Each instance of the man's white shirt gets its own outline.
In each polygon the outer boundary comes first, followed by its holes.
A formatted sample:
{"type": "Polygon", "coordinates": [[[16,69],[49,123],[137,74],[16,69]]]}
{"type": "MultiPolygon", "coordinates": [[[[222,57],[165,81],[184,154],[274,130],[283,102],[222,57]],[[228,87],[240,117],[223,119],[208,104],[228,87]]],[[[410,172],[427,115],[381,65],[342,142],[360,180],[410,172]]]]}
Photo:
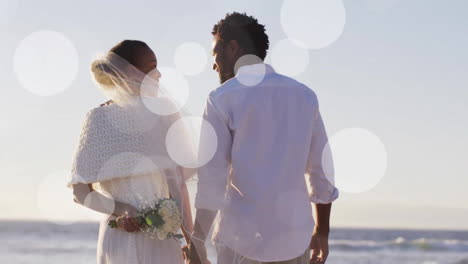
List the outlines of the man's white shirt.
{"type": "Polygon", "coordinates": [[[204,151],[204,146],[210,146],[217,140],[217,148],[213,158],[205,165],[199,168],[198,175],[199,180],[195,204],[196,209],[220,210],[215,222],[213,237],[215,243],[228,247],[237,253],[250,259],[266,262],[288,260],[301,256],[309,245],[314,226],[311,203],[332,203],[338,196],[338,191],[333,185],[333,167],[330,155],[322,157],[323,150],[327,145],[327,136],[319,110],[318,100],[314,92],[305,85],[285,76],[276,73],[270,65],[264,64],[244,65],[237,76],[232,78],[210,93],[203,118],[216,130],[217,139],[201,136],[200,151],[204,151]],[[255,83],[260,74],[263,81],[253,86],[243,85],[255,83]]]}

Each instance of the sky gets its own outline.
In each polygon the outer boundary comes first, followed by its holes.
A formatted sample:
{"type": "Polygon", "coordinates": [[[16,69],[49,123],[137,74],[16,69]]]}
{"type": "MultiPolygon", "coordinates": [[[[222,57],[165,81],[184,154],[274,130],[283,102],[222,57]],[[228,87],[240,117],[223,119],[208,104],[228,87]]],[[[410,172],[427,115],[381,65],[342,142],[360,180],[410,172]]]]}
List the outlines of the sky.
{"type": "MultiPolygon", "coordinates": [[[[2,83],[0,102],[0,174],[3,181],[0,187],[0,219],[55,220],[63,218],[71,221],[87,219],[89,213],[76,208],[72,201],[71,191],[64,186],[86,112],[106,100],[91,79],[89,68],[91,60],[123,39],[138,39],[147,42],[156,53],[159,66],[178,70],[198,67],[199,73],[181,74],[188,85],[189,98],[185,108],[194,115],[201,115],[207,94],[218,86],[218,75],[212,70],[211,43],[211,27],[229,11],[246,12],[265,24],[270,40],[270,52],[265,61],[278,69],[294,71],[293,77],[309,86],[318,95],[321,111],[331,142],[335,142],[339,161],[364,158],[352,164],[341,163],[337,165],[350,170],[341,170],[342,196],[334,204],[332,225],[343,227],[468,229],[468,169],[466,165],[468,154],[468,33],[468,2],[461,0],[442,1],[430,0],[343,0],[344,12],[331,13],[329,30],[338,29],[324,47],[310,49],[296,44],[291,50],[280,49],[279,43],[290,36],[291,26],[304,36],[315,36],[309,19],[325,12],[310,9],[306,0],[230,1],[201,0],[197,1],[96,1],[86,0],[75,2],[49,0],[37,1],[0,0],[0,79],[2,83]],[[173,59],[185,44],[196,45],[179,61],[173,59]],[[290,10],[302,11],[303,20],[290,18],[297,16],[290,10]],[[53,54],[43,60],[33,54],[53,54]]],[[[193,196],[195,183],[190,185],[193,196]]]]}

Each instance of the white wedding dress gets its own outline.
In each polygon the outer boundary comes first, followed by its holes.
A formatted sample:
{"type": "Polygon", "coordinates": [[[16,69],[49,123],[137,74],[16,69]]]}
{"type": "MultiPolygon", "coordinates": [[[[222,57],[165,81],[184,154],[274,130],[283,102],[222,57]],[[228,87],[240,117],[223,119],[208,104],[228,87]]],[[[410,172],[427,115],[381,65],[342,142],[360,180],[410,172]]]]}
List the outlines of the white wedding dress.
{"type": "MultiPolygon", "coordinates": [[[[107,226],[108,216],[101,223],[98,244],[98,251],[97,256],[99,264],[180,264],[184,263],[181,251],[181,244],[175,239],[163,240],[151,239],[146,235],[141,232],[134,233],[130,233],[117,229],[113,229],[107,226]]],[[[157,193],[160,198],[164,197],[169,198],[167,190],[158,184],[158,178],[153,175],[145,175],[145,176],[122,178],[101,182],[100,185],[103,191],[108,193],[116,200],[138,207],[142,199],[148,201],[153,201],[157,193]]]]}
{"type": "MultiPolygon", "coordinates": [[[[173,179],[186,180],[185,171],[169,158],[165,144],[165,136],[171,124],[175,121],[173,116],[158,116],[146,111],[143,105],[137,103],[132,106],[121,107],[115,104],[96,108],[89,112],[85,121],[72,169],[72,178],[68,186],[79,183],[92,184],[95,189],[117,201],[132,205],[136,208],[144,208],[146,203],[154,202],[159,198],[169,198],[169,191],[168,180],[173,179]]],[[[175,239],[162,240],[152,239],[142,232],[129,233],[119,229],[112,229],[107,224],[108,220],[116,217],[107,215],[101,222],[98,241],[98,249],[97,256],[98,264],[184,264],[180,242],[175,239]]]]}

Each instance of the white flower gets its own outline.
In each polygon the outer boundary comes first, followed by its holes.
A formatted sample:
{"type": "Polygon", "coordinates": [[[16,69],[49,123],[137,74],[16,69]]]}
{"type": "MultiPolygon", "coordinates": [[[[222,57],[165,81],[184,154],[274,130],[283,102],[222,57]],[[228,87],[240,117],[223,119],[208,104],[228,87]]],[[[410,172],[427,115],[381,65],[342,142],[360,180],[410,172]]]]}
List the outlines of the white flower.
{"type": "Polygon", "coordinates": [[[160,229],[168,233],[177,233],[181,225],[181,219],[177,204],[174,200],[165,200],[161,203],[160,207],[161,206],[158,212],[159,214],[162,218],[164,222],[163,226],[160,229]]]}
{"type": "MultiPolygon", "coordinates": [[[[162,218],[163,222],[164,222],[162,226],[157,227],[148,227],[147,229],[143,229],[143,232],[147,233],[152,239],[164,240],[169,238],[169,234],[177,234],[181,226],[182,222],[182,218],[176,201],[171,199],[167,199],[163,200],[160,200],[155,203],[152,203],[152,206],[141,210],[143,213],[144,211],[148,212],[151,210],[157,210],[158,215],[162,218]]],[[[145,206],[148,203],[140,203],[145,206]]]]}
{"type": "Polygon", "coordinates": [[[167,233],[162,231],[159,231],[158,229],[157,235],[158,239],[163,240],[167,239],[167,233]]]}
{"type": "Polygon", "coordinates": [[[165,220],[166,218],[170,217],[170,216],[172,213],[169,208],[163,207],[164,208],[160,208],[158,212],[161,217],[165,220]]]}

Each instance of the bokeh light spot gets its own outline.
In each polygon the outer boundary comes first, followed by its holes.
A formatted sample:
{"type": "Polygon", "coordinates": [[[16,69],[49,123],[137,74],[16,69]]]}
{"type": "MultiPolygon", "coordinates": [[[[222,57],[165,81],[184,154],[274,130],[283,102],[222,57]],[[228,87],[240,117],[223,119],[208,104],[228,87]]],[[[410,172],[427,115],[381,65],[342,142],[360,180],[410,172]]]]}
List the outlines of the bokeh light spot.
{"type": "Polygon", "coordinates": [[[327,47],[339,38],[343,32],[346,20],[346,11],[342,0],[285,0],[282,5],[280,17],[282,27],[288,38],[293,39],[304,46],[310,49],[319,49],[327,47]]]}
{"type": "Polygon", "coordinates": [[[385,146],[381,140],[376,135],[369,131],[361,128],[349,128],[340,131],[332,136],[324,150],[322,164],[327,178],[332,179],[334,175],[328,175],[334,171],[335,186],[343,192],[354,193],[361,193],[369,190],[375,187],[384,176],[387,166],[387,154],[385,146]],[[334,169],[330,168],[331,164],[326,157],[333,156],[334,169]]]}
{"type": "Polygon", "coordinates": [[[72,42],[65,36],[58,32],[47,30],[42,31],[37,31],[29,35],[21,41],[16,50],[14,56],[14,71],[19,82],[23,88],[36,95],[43,96],[49,96],[57,94],[69,88],[78,73],[79,59],[78,53],[72,42]]]}
{"type": "Polygon", "coordinates": [[[187,117],[183,117],[173,123],[168,132],[166,138],[166,144],[168,152],[173,161],[184,167],[191,168],[196,168],[204,165],[212,159],[217,149],[217,135],[212,125],[202,117],[192,116],[187,117]]]}
{"type": "Polygon", "coordinates": [[[194,76],[204,71],[208,60],[206,51],[203,46],[196,42],[186,42],[181,45],[177,47],[174,57],[174,62],[177,70],[178,70],[186,75],[194,76]]]}
{"type": "Polygon", "coordinates": [[[283,39],[276,44],[273,48],[271,55],[272,64],[274,68],[278,73],[292,77],[300,74],[305,71],[309,63],[309,51],[300,46],[295,42],[289,39],[283,39]]]}

